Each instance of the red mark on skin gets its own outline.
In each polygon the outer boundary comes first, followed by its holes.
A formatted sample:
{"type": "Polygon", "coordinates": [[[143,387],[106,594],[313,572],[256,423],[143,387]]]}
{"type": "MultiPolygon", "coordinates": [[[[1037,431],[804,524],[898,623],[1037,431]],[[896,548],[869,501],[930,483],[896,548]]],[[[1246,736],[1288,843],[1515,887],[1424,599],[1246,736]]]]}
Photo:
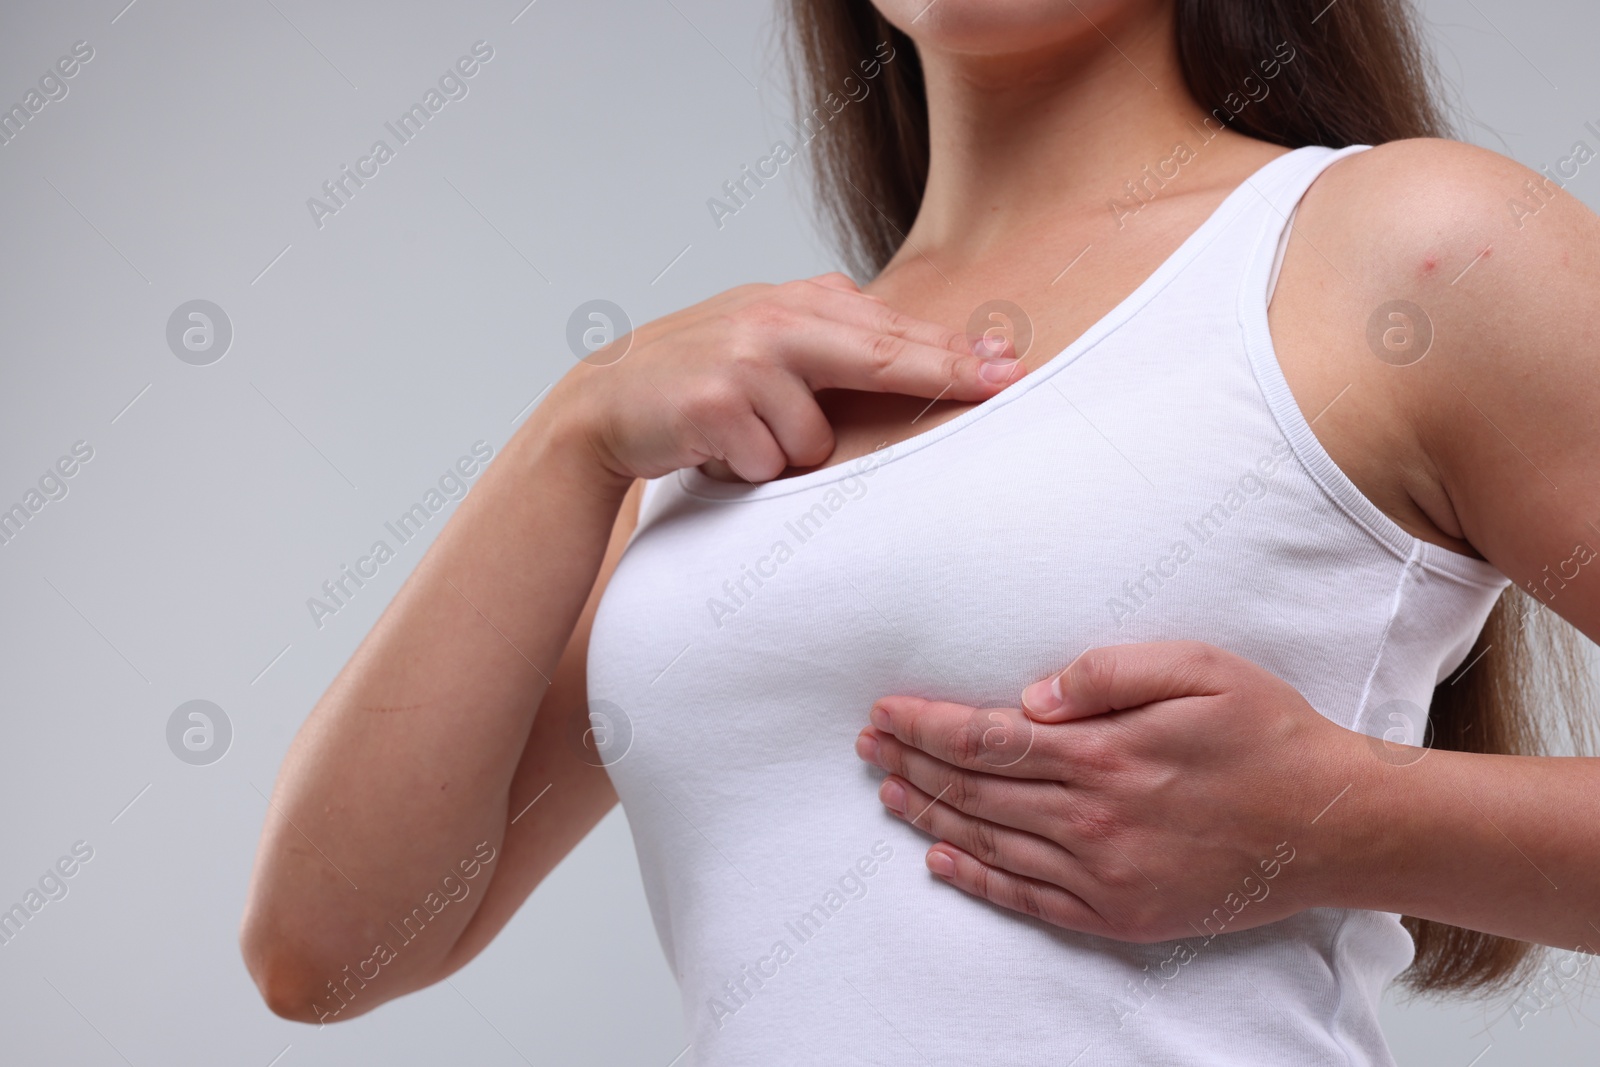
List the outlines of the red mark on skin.
{"type": "Polygon", "coordinates": [[[1424,276],[1431,274],[1437,270],[1438,266],[1438,256],[1431,254],[1424,256],[1420,273],[1424,276]]]}

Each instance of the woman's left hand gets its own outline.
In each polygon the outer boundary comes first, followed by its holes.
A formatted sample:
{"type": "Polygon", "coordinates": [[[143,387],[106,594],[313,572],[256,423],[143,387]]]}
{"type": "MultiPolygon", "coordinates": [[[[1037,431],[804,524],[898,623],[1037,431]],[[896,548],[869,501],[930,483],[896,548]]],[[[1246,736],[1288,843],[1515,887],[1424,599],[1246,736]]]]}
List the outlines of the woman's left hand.
{"type": "Polygon", "coordinates": [[[976,708],[906,696],[882,697],[857,742],[858,756],[888,771],[879,797],[892,812],[941,840],[927,852],[928,869],[966,892],[1065,928],[1120,940],[1146,943],[1255,927],[1311,907],[1338,905],[1341,885],[1353,877],[1349,845],[1362,841],[1347,794],[1375,762],[1366,737],[1323,718],[1290,685],[1248,660],[1200,642],[1181,641],[1103,647],[1086,652],[1064,671],[1024,690],[1021,709],[976,708]]]}

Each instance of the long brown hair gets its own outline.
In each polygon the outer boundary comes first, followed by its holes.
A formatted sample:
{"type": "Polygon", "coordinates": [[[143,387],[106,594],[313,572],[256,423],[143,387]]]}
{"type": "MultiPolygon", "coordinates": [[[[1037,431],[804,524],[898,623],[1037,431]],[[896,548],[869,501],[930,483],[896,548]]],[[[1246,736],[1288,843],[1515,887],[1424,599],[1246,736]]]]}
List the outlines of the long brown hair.
{"type": "MultiPolygon", "coordinates": [[[[1178,55],[1193,97],[1238,132],[1284,146],[1375,144],[1407,138],[1449,136],[1452,131],[1435,90],[1436,76],[1406,0],[1307,0],[1286,4],[1265,0],[1174,0],[1178,55]],[[1295,61],[1281,65],[1274,90],[1236,114],[1223,103],[1287,42],[1295,61]]],[[[847,91],[849,105],[811,113],[826,120],[810,144],[819,206],[848,265],[864,277],[876,274],[893,256],[917,215],[929,170],[929,129],[923,71],[914,45],[866,0],[790,0],[790,50],[801,100],[815,103],[847,91]],[[866,76],[876,84],[859,98],[850,89],[866,76]],[[893,50],[891,62],[871,63],[886,41],[893,50]]],[[[1574,753],[1592,748],[1585,666],[1575,631],[1514,585],[1497,601],[1460,673],[1436,687],[1430,709],[1431,748],[1531,756],[1548,751],[1548,721],[1562,722],[1574,753]],[[1553,711],[1544,721],[1534,711],[1541,705],[1553,711]]],[[[1416,942],[1416,957],[1401,981],[1417,993],[1495,993],[1527,977],[1541,957],[1528,943],[1408,916],[1402,920],[1416,942]]]]}

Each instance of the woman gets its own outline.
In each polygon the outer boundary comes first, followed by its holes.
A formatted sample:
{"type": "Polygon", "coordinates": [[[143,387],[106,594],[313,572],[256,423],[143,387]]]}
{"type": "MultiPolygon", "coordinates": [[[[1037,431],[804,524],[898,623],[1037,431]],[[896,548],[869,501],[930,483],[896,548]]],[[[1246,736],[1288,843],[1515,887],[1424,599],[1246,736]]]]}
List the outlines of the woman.
{"type": "Polygon", "coordinates": [[[1284,6],[1253,1],[796,0],[828,205],[872,281],[862,290],[842,274],[736,289],[642,327],[567,374],[501,453],[302,728],[281,772],[241,932],[246,961],[272,1010],[302,1021],[344,1019],[445,977],[479,952],[550,869],[622,796],[663,946],[680,980],[695,1063],[1389,1064],[1375,1001],[1418,950],[1412,981],[1428,989],[1482,987],[1515,973],[1529,943],[1587,950],[1600,933],[1600,770],[1589,760],[1511,755],[1527,696],[1512,686],[1502,596],[1510,579],[1593,639],[1600,631],[1600,596],[1587,568],[1600,532],[1600,379],[1587,364],[1600,331],[1598,220],[1549,179],[1491,153],[1427,136],[1438,129],[1404,11],[1386,0],[1284,6]],[[1420,747],[1433,689],[1440,750],[1420,747]]]}

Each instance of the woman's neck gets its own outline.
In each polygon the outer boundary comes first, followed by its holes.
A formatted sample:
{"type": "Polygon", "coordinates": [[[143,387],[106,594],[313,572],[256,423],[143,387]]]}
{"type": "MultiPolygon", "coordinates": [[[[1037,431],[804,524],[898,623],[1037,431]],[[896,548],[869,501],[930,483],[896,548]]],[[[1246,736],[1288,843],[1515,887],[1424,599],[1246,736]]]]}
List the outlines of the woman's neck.
{"type": "MultiPolygon", "coordinates": [[[[1165,159],[1180,140],[1195,148],[1212,133],[1214,146],[1250,139],[1203,126],[1208,114],[1190,95],[1181,72],[1169,9],[1154,17],[1145,9],[1117,24],[1085,25],[1086,30],[1025,55],[984,56],[921,48],[930,122],[930,164],[924,199],[902,255],[928,254],[954,269],[1010,246],[1080,210],[1105,213],[1108,203],[1127,195],[1123,182],[1140,180],[1143,168],[1165,159]]],[[[1225,185],[1237,183],[1236,168],[1225,161],[1231,151],[1203,150],[1185,170],[1195,188],[1207,185],[1209,172],[1225,185]]]]}

